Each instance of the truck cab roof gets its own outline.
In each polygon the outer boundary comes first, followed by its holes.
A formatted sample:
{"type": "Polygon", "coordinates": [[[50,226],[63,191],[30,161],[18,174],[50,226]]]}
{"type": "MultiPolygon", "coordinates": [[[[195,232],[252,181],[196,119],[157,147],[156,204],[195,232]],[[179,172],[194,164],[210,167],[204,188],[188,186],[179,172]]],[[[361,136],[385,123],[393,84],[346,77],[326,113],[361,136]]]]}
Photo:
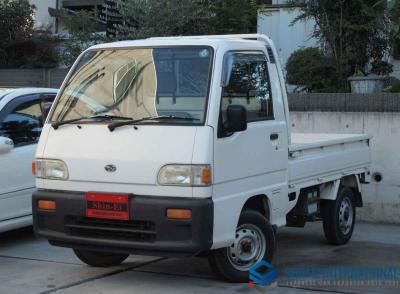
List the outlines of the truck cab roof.
{"type": "Polygon", "coordinates": [[[209,46],[215,49],[226,47],[231,47],[237,49],[243,47],[249,47],[260,50],[265,48],[265,42],[267,38],[266,36],[262,36],[263,40],[258,38],[262,35],[231,35],[221,36],[217,35],[199,36],[164,37],[150,38],[141,40],[123,41],[101,44],[93,46],[88,50],[101,49],[138,47],[149,47],[172,46],[209,46]]]}

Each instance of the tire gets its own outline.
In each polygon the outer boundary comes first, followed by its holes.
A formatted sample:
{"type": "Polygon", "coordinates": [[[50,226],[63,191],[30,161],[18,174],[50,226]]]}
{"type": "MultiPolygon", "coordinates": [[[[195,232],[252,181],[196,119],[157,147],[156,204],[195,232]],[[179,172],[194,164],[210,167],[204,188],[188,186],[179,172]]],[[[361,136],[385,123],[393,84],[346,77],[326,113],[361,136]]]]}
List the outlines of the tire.
{"type": "Polygon", "coordinates": [[[91,266],[96,267],[110,267],[119,265],[130,255],[128,254],[119,254],[104,252],[86,251],[88,250],[73,249],[74,252],[77,257],[83,262],[91,266]]]}
{"type": "Polygon", "coordinates": [[[209,263],[214,272],[220,277],[231,282],[249,282],[249,268],[254,264],[263,260],[270,262],[272,261],[275,247],[275,236],[273,228],[267,219],[259,212],[251,210],[246,210],[241,213],[237,229],[235,241],[232,246],[211,251],[209,255],[209,263]],[[236,255],[239,251],[239,249],[243,259],[236,255]]]}
{"type": "Polygon", "coordinates": [[[341,187],[338,192],[337,199],[333,201],[329,200],[321,200],[321,207],[323,222],[324,233],[328,242],[333,245],[343,245],[349,242],[352,236],[356,218],[356,214],[353,189],[345,187],[341,187]]]}

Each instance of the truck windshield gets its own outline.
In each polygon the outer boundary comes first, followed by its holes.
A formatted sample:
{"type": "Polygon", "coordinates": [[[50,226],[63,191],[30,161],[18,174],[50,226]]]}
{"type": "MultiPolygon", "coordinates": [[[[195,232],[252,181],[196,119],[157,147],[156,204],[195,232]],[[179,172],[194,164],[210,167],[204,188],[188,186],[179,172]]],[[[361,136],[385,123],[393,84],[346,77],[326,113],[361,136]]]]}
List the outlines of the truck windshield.
{"type": "Polygon", "coordinates": [[[133,120],[156,117],[170,117],[170,119],[152,120],[148,123],[173,124],[203,124],[205,119],[213,51],[208,47],[173,47],[169,48],[138,48],[88,51],[80,58],[63,91],[51,116],[51,122],[60,122],[102,115],[113,117],[131,118],[133,120]]]}

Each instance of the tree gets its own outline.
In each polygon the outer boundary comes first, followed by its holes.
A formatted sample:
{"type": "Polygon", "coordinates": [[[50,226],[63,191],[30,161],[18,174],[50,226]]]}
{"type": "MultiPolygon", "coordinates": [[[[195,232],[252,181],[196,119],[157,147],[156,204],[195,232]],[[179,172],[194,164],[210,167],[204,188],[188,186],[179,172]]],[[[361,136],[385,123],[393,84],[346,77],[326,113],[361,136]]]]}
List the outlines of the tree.
{"type": "Polygon", "coordinates": [[[392,28],[391,32],[391,36],[392,40],[395,45],[399,46],[400,42],[400,0],[393,0],[390,2],[389,9],[389,15],[391,23],[391,28],[392,28]]]}
{"type": "Polygon", "coordinates": [[[95,33],[94,26],[96,20],[101,17],[91,12],[84,11],[72,13],[68,11],[59,16],[61,20],[67,27],[70,33],[70,38],[64,44],[65,49],[62,55],[65,64],[70,66],[79,54],[82,51],[91,45],[116,39],[137,39],[158,36],[175,36],[238,33],[247,33],[256,32],[257,24],[257,11],[261,4],[272,2],[268,0],[167,0],[163,1],[155,0],[107,0],[103,6],[102,17],[108,24],[108,38],[95,33]]]}
{"type": "Polygon", "coordinates": [[[207,1],[199,0],[168,0],[164,1],[152,0],[112,0],[106,2],[104,13],[108,19],[111,19],[115,24],[112,33],[121,38],[137,39],[152,36],[166,36],[177,35],[200,34],[208,27],[211,14],[207,1]]]}
{"type": "Polygon", "coordinates": [[[257,30],[257,16],[258,10],[262,4],[272,3],[269,1],[261,1],[249,0],[245,1],[241,0],[219,0],[213,1],[212,10],[213,14],[212,23],[213,33],[218,34],[227,34],[250,33],[255,33],[257,30]]]}
{"type": "Polygon", "coordinates": [[[163,1],[153,0],[110,0],[105,3],[104,12],[108,21],[114,22],[114,27],[110,32],[122,38],[129,38],[134,39],[155,36],[203,35],[210,34],[247,33],[256,32],[257,26],[257,11],[261,4],[272,2],[269,0],[168,0],[163,1]]]}
{"type": "Polygon", "coordinates": [[[63,9],[58,17],[66,27],[68,29],[69,35],[68,39],[64,42],[63,47],[64,47],[61,53],[61,58],[64,64],[69,67],[73,64],[82,51],[93,45],[112,40],[103,35],[96,33],[96,25],[99,20],[97,15],[93,12],[83,10],[75,12],[63,9]]]}
{"type": "Polygon", "coordinates": [[[0,41],[1,39],[0,48],[0,67],[8,67],[10,62],[13,61],[13,55],[15,55],[16,43],[21,42],[29,38],[33,31],[34,20],[33,19],[33,15],[35,7],[27,1],[16,2],[16,1],[5,0],[0,2],[0,41]]]}
{"type": "Polygon", "coordinates": [[[392,71],[391,65],[385,59],[390,49],[391,44],[390,39],[390,23],[384,0],[354,0],[350,1],[342,0],[335,1],[325,0],[291,0],[290,3],[299,6],[302,13],[294,21],[310,19],[315,20],[316,26],[313,34],[321,43],[327,45],[327,53],[334,58],[337,70],[341,77],[341,83],[338,88],[343,88],[347,83],[347,77],[357,73],[361,73],[365,75],[371,73],[385,75],[392,71]]]}
{"type": "Polygon", "coordinates": [[[25,39],[30,37],[33,31],[34,21],[33,17],[34,15],[35,5],[30,5],[27,0],[16,1],[8,0],[0,1],[0,39],[3,41],[0,43],[5,43],[17,40],[18,39],[25,39]]]}
{"type": "Polygon", "coordinates": [[[23,67],[27,68],[38,67],[54,67],[57,63],[57,56],[53,44],[50,40],[48,32],[35,32],[33,28],[34,24],[34,17],[35,5],[30,5],[27,0],[14,1],[8,0],[0,1],[0,68],[18,68],[23,67]]]}

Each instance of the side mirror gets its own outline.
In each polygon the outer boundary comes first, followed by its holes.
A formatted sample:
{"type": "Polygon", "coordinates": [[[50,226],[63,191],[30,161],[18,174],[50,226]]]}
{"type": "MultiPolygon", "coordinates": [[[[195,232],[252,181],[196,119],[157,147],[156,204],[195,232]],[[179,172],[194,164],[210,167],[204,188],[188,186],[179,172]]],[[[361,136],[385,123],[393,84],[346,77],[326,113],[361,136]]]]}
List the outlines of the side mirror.
{"type": "Polygon", "coordinates": [[[41,97],[41,105],[42,115],[42,119],[43,125],[46,120],[53,103],[55,98],[55,95],[53,94],[42,94],[41,97]]]}
{"type": "Polygon", "coordinates": [[[227,121],[226,130],[230,132],[239,132],[247,130],[247,111],[244,106],[238,105],[229,105],[227,109],[227,121]]]}
{"type": "Polygon", "coordinates": [[[14,148],[14,144],[13,140],[10,139],[6,137],[0,137],[0,154],[4,153],[8,153],[9,152],[14,148]]]}
{"type": "Polygon", "coordinates": [[[41,103],[42,111],[42,117],[43,123],[45,122],[51,108],[52,104],[52,102],[43,102],[41,103]]]}

